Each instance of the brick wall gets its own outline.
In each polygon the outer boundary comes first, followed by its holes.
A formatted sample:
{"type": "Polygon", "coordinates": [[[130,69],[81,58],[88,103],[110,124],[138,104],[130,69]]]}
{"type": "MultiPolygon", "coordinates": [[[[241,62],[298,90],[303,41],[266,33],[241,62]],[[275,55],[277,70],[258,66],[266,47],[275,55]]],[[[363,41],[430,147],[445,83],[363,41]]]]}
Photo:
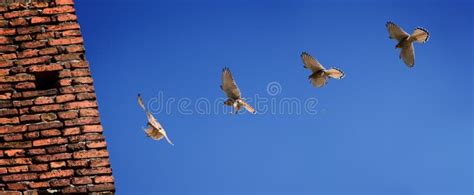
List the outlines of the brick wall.
{"type": "Polygon", "coordinates": [[[88,63],[85,59],[83,43],[72,0],[56,0],[51,2],[43,1],[28,3],[10,3],[6,6],[0,4],[0,191],[15,194],[56,190],[60,192],[114,192],[114,186],[105,139],[102,134],[103,129],[100,123],[95,93],[88,63]]]}

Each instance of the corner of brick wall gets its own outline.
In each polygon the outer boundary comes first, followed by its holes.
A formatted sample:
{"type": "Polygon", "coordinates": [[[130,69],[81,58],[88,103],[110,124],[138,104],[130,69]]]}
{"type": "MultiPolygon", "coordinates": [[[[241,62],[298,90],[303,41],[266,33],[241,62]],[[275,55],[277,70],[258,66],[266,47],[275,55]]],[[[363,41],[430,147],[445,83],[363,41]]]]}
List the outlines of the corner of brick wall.
{"type": "Polygon", "coordinates": [[[72,0],[34,1],[30,3],[10,3],[6,5],[0,5],[0,194],[32,194],[46,192],[75,193],[108,192],[113,193],[115,189],[105,140],[102,133],[95,93],[88,63],[84,55],[83,41],[72,0]],[[53,85],[39,88],[41,84],[39,79],[40,75],[54,76],[53,85]]]}

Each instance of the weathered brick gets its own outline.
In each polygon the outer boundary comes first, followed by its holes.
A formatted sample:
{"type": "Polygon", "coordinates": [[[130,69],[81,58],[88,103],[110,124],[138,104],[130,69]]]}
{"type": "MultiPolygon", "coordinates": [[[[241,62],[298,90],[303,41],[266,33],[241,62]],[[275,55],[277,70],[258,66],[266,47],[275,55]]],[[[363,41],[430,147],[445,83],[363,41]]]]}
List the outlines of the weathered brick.
{"type": "Polygon", "coordinates": [[[5,13],[4,16],[7,19],[19,17],[31,16],[38,15],[38,11],[36,10],[30,10],[26,9],[26,10],[17,11],[9,12],[5,13]]]}
{"type": "Polygon", "coordinates": [[[7,185],[9,190],[26,190],[27,188],[27,187],[26,183],[8,183],[7,185]]]}
{"type": "Polygon", "coordinates": [[[8,173],[7,172],[7,168],[1,167],[0,168],[0,175],[8,173]]]}
{"type": "Polygon", "coordinates": [[[20,82],[22,83],[18,83],[15,85],[15,89],[21,89],[19,90],[28,89],[32,89],[36,88],[36,86],[34,82],[20,82]]]}
{"type": "Polygon", "coordinates": [[[17,142],[4,142],[0,143],[0,149],[3,148],[30,148],[32,145],[30,141],[21,141],[17,142]]]}
{"type": "Polygon", "coordinates": [[[73,5],[73,3],[74,5],[73,0],[55,0],[56,5],[73,5]]]}
{"type": "Polygon", "coordinates": [[[96,133],[87,133],[85,134],[73,136],[70,136],[69,138],[70,142],[74,143],[76,142],[87,141],[91,141],[104,140],[104,139],[103,135],[96,133]]]}
{"type": "Polygon", "coordinates": [[[40,132],[41,136],[45,137],[49,137],[61,135],[61,131],[57,129],[51,129],[49,130],[44,130],[40,132]]]}
{"type": "Polygon", "coordinates": [[[86,125],[82,127],[82,131],[86,133],[98,132],[102,132],[103,130],[101,125],[86,125]]]}
{"type": "Polygon", "coordinates": [[[35,131],[36,132],[29,132],[23,135],[26,137],[26,138],[30,140],[38,138],[40,136],[39,132],[35,131]]]}
{"type": "Polygon", "coordinates": [[[72,37],[68,38],[64,38],[56,39],[49,40],[48,44],[52,46],[62,45],[66,45],[75,44],[83,43],[83,41],[82,37],[72,37]]]}
{"type": "Polygon", "coordinates": [[[78,112],[76,111],[66,111],[64,112],[60,112],[58,113],[58,117],[61,119],[73,119],[78,117],[78,112]]]}
{"type": "Polygon", "coordinates": [[[0,77],[0,83],[3,82],[15,82],[30,81],[35,80],[35,77],[33,75],[21,73],[22,74],[18,74],[11,76],[6,76],[0,77]]]}
{"type": "Polygon", "coordinates": [[[5,36],[17,35],[16,34],[16,29],[12,28],[0,28],[0,35],[5,36]]]}
{"type": "Polygon", "coordinates": [[[32,124],[31,123],[28,127],[28,131],[33,131],[47,129],[62,128],[63,126],[63,124],[61,122],[57,121],[53,121],[51,122],[44,122],[32,124]]]}
{"type": "Polygon", "coordinates": [[[50,90],[45,90],[29,91],[23,92],[22,94],[24,98],[36,97],[41,96],[50,96],[55,95],[59,92],[58,91],[57,89],[48,89],[50,90]]]}
{"type": "Polygon", "coordinates": [[[10,25],[13,26],[23,26],[28,25],[28,23],[26,19],[24,18],[16,18],[11,20],[10,21],[10,25]]]}
{"type": "Polygon", "coordinates": [[[87,143],[87,147],[93,149],[101,148],[105,148],[106,146],[106,142],[104,141],[100,141],[96,142],[93,142],[87,143]]]}
{"type": "Polygon", "coordinates": [[[9,173],[17,173],[24,172],[28,172],[28,166],[24,165],[20,165],[22,166],[17,166],[9,167],[7,168],[9,173]]]}
{"type": "MultiPolygon", "coordinates": [[[[83,58],[83,54],[81,53],[69,53],[67,54],[63,54],[54,56],[54,59],[58,61],[62,61],[77,60],[82,60],[83,58]]],[[[72,72],[74,72],[73,70],[72,72]]]]}
{"type": "Polygon", "coordinates": [[[49,188],[50,186],[48,182],[29,182],[28,184],[30,188],[36,189],[37,188],[49,188]]]}
{"type": "Polygon", "coordinates": [[[19,42],[26,41],[31,41],[32,39],[33,38],[29,35],[20,35],[15,37],[15,41],[19,42]]]}
{"type": "Polygon", "coordinates": [[[46,42],[44,41],[31,41],[29,42],[25,42],[21,43],[20,48],[25,49],[32,49],[37,48],[44,47],[46,46],[46,42]]]}
{"type": "Polygon", "coordinates": [[[90,166],[93,167],[100,167],[109,166],[110,164],[109,159],[107,158],[103,158],[99,159],[94,159],[90,161],[90,166]]]}
{"type": "Polygon", "coordinates": [[[57,16],[57,21],[61,22],[68,21],[75,21],[77,20],[77,16],[73,14],[61,14],[57,16]]]}
{"type": "Polygon", "coordinates": [[[54,103],[54,101],[53,97],[48,97],[43,96],[39,97],[34,100],[34,104],[37,105],[49,104],[54,103]]]}
{"type": "MultiPolygon", "coordinates": [[[[12,43],[12,39],[10,37],[6,37],[2,36],[1,38],[0,36],[0,44],[11,44],[12,43]]],[[[5,58],[6,60],[6,58],[2,56],[4,60],[5,58]]]]}
{"type": "Polygon", "coordinates": [[[38,56],[38,50],[34,49],[29,49],[18,53],[18,58],[28,58],[38,56]]]}
{"type": "Polygon", "coordinates": [[[19,118],[17,117],[13,117],[9,118],[3,117],[5,118],[0,118],[0,124],[4,125],[11,124],[18,124],[19,122],[19,118]]]}
{"type": "Polygon", "coordinates": [[[85,177],[77,177],[73,178],[72,183],[75,185],[87,184],[91,184],[92,182],[92,178],[87,176],[83,176],[85,177]]]}
{"type": "MultiPolygon", "coordinates": [[[[6,156],[9,157],[20,157],[25,156],[24,153],[25,155],[25,150],[23,149],[9,149],[11,150],[6,150],[4,151],[6,156]]],[[[17,162],[22,161],[27,162],[27,159],[22,158],[17,161],[17,162]]]]}
{"type": "Polygon", "coordinates": [[[17,50],[18,46],[14,45],[0,45],[0,52],[15,52],[17,50]]]}
{"type": "Polygon", "coordinates": [[[47,162],[61,160],[71,159],[72,155],[69,153],[60,153],[60,154],[42,155],[33,157],[35,161],[40,162],[47,162]]]}
{"type": "Polygon", "coordinates": [[[86,61],[80,61],[76,62],[70,62],[71,67],[74,68],[88,68],[89,66],[88,62],[86,61]]]}
{"type": "Polygon", "coordinates": [[[93,150],[80,151],[76,152],[73,153],[73,158],[75,159],[92,158],[103,157],[107,157],[108,155],[108,154],[107,150],[97,150],[93,149],[93,150]]]}
{"type": "Polygon", "coordinates": [[[4,166],[19,165],[25,165],[32,164],[31,159],[27,158],[11,158],[9,159],[0,159],[0,166],[4,166]]]}
{"type": "Polygon", "coordinates": [[[49,104],[51,105],[47,105],[35,106],[31,107],[31,110],[34,112],[46,112],[55,111],[59,111],[63,109],[62,105],[58,104],[49,104]]]}
{"type": "Polygon", "coordinates": [[[41,64],[46,64],[50,62],[51,58],[50,56],[40,56],[42,57],[37,57],[25,59],[19,60],[14,63],[17,65],[24,65],[41,64]]]}
{"type": "Polygon", "coordinates": [[[47,153],[51,154],[56,153],[62,153],[67,152],[68,148],[69,145],[57,145],[55,146],[51,146],[46,148],[47,152],[47,153]]]}
{"type": "Polygon", "coordinates": [[[55,32],[44,32],[46,33],[42,33],[36,34],[35,39],[38,40],[43,40],[53,38],[59,36],[58,34],[57,36],[55,32]]]}
{"type": "Polygon", "coordinates": [[[58,52],[57,48],[53,47],[49,47],[47,48],[41,49],[39,52],[40,55],[48,55],[57,54],[58,52]]]}
{"type": "Polygon", "coordinates": [[[72,46],[67,46],[66,49],[67,52],[70,53],[78,52],[82,52],[84,51],[84,47],[81,45],[70,45],[72,46]]]}
{"type": "Polygon", "coordinates": [[[43,12],[41,13],[49,15],[55,14],[57,14],[73,12],[76,10],[71,6],[60,6],[62,7],[57,7],[47,8],[43,9],[43,12]]]}
{"type": "Polygon", "coordinates": [[[34,149],[29,149],[28,151],[28,155],[37,155],[44,154],[46,153],[45,149],[41,148],[36,148],[34,149]]]}
{"type": "Polygon", "coordinates": [[[81,109],[79,112],[80,116],[83,117],[95,117],[99,116],[98,111],[97,109],[81,109]]]}
{"type": "Polygon", "coordinates": [[[6,141],[18,141],[23,139],[23,138],[22,134],[8,134],[10,135],[6,135],[2,138],[6,141]]]}
{"type": "Polygon", "coordinates": [[[62,86],[71,86],[72,84],[72,79],[70,78],[63,78],[59,80],[59,85],[62,86]]]}
{"type": "Polygon", "coordinates": [[[91,84],[93,83],[93,79],[90,77],[75,77],[77,78],[73,78],[73,83],[76,84],[91,84]]]}
{"type": "Polygon", "coordinates": [[[70,167],[74,168],[81,167],[87,167],[88,165],[88,161],[86,159],[83,159],[79,160],[67,160],[67,166],[70,167]]]}
{"type": "Polygon", "coordinates": [[[28,166],[30,171],[35,172],[40,172],[47,171],[49,169],[48,164],[32,164],[34,165],[30,165],[28,166]]]}
{"type": "Polygon", "coordinates": [[[17,28],[17,33],[20,35],[30,34],[42,32],[43,31],[43,27],[41,26],[31,26],[27,27],[21,27],[17,28]]]}
{"type": "Polygon", "coordinates": [[[65,167],[66,166],[66,162],[64,161],[56,161],[54,162],[50,162],[50,167],[54,169],[59,168],[65,167]]]}
{"type": "Polygon", "coordinates": [[[70,180],[68,179],[54,179],[50,181],[50,185],[54,187],[60,187],[69,186],[70,184],[70,180]]]}
{"type": "Polygon", "coordinates": [[[9,60],[0,60],[0,67],[5,68],[5,67],[9,67],[13,66],[13,62],[9,60]]]}
{"type": "Polygon", "coordinates": [[[33,146],[40,146],[51,145],[64,144],[68,142],[69,141],[65,138],[55,137],[57,138],[51,138],[36,140],[33,141],[33,146]]]}
{"type": "Polygon", "coordinates": [[[80,133],[80,128],[78,127],[75,127],[71,128],[65,128],[63,131],[63,135],[66,136],[72,135],[76,135],[80,133]]]}
{"type": "Polygon", "coordinates": [[[61,192],[65,194],[81,193],[84,194],[87,192],[87,187],[85,186],[76,186],[72,187],[66,187],[61,189],[61,192]]]}
{"type": "Polygon", "coordinates": [[[41,120],[40,117],[40,115],[38,114],[24,114],[26,115],[21,115],[20,117],[20,121],[23,122],[36,122],[41,120]]]}
{"type": "Polygon", "coordinates": [[[27,129],[27,127],[23,125],[15,126],[3,125],[1,126],[0,127],[0,134],[11,133],[25,132],[27,129]]]}
{"type": "Polygon", "coordinates": [[[61,36],[64,37],[77,36],[81,36],[81,32],[78,30],[68,30],[61,32],[61,36]]]}
{"type": "Polygon", "coordinates": [[[89,186],[87,186],[87,189],[91,192],[106,191],[110,191],[115,190],[114,185],[110,183],[106,183],[104,184],[100,184],[89,186]]]}
{"type": "Polygon", "coordinates": [[[71,169],[67,169],[69,170],[53,170],[48,172],[42,173],[39,176],[40,179],[46,179],[55,178],[68,177],[72,176],[74,173],[75,172],[71,169]]]}
{"type": "Polygon", "coordinates": [[[60,95],[56,96],[56,103],[62,103],[72,101],[75,99],[75,96],[71,94],[66,94],[64,95],[60,95]]]}
{"type": "Polygon", "coordinates": [[[2,177],[3,181],[10,182],[17,181],[21,181],[34,180],[38,178],[38,175],[35,173],[23,173],[19,174],[13,174],[5,176],[2,177]]]}
{"type": "Polygon", "coordinates": [[[86,175],[92,175],[105,174],[109,174],[111,173],[111,169],[107,167],[95,167],[97,168],[92,168],[80,169],[76,170],[77,175],[83,176],[86,175]]]}
{"type": "Polygon", "coordinates": [[[94,182],[97,183],[112,183],[114,182],[114,178],[111,176],[98,176],[94,178],[94,182]]]}
{"type": "Polygon", "coordinates": [[[18,110],[16,109],[0,109],[0,117],[2,117],[16,115],[18,114],[18,110]]]}
{"type": "Polygon", "coordinates": [[[82,118],[71,119],[73,120],[68,120],[64,121],[64,125],[69,127],[69,126],[86,125],[99,124],[100,122],[99,118],[97,117],[80,117],[82,118]]]}
{"type": "Polygon", "coordinates": [[[30,19],[31,24],[45,23],[49,23],[51,20],[51,18],[49,17],[31,17],[31,21],[30,19]]]}
{"type": "Polygon", "coordinates": [[[13,101],[13,105],[16,107],[23,107],[30,106],[34,104],[33,101],[34,100],[29,99],[29,100],[13,101]]]}
{"type": "Polygon", "coordinates": [[[31,6],[32,6],[36,8],[45,8],[49,6],[49,3],[44,1],[33,1],[31,2],[31,6]]]}
{"type": "Polygon", "coordinates": [[[65,104],[64,107],[67,110],[79,109],[84,108],[93,108],[97,107],[97,103],[94,101],[81,101],[79,102],[70,102],[65,104]]]}

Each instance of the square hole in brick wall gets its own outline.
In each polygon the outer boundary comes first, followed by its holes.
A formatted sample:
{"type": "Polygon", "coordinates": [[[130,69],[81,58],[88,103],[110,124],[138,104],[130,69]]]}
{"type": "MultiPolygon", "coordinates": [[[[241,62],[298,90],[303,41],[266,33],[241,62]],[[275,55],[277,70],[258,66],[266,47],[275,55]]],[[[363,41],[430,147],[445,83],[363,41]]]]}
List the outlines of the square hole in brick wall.
{"type": "Polygon", "coordinates": [[[35,76],[35,81],[36,89],[40,90],[44,90],[58,88],[59,84],[59,72],[57,71],[51,71],[47,72],[39,72],[34,74],[35,76]]]}

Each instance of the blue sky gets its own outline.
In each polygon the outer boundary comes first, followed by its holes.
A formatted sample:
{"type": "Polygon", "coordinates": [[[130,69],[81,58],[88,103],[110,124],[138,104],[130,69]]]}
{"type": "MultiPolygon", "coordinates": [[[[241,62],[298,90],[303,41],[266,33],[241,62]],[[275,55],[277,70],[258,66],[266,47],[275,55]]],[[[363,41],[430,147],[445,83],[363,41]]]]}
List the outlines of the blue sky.
{"type": "Polygon", "coordinates": [[[76,7],[93,75],[118,194],[254,194],[443,194],[452,195],[473,194],[473,53],[474,47],[472,1],[299,1],[182,1],[145,1],[77,0],[76,7]],[[313,98],[318,100],[317,113],[284,114],[261,113],[254,116],[243,112],[238,115],[222,114],[180,114],[174,105],[171,113],[157,112],[157,116],[176,146],[148,139],[141,130],[146,121],[145,115],[136,102],[136,93],[142,93],[146,102],[163,93],[164,98],[188,99],[193,103],[199,98],[206,98],[212,101],[225,96],[219,89],[221,69],[225,66],[230,67],[244,97],[252,97],[256,94],[269,98],[297,97],[302,100],[313,98]],[[410,32],[419,25],[429,30],[431,36],[428,43],[415,45],[416,57],[415,68],[409,69],[399,59],[394,40],[389,40],[385,25],[389,19],[410,32]],[[307,79],[309,72],[303,69],[299,54],[306,50],[327,67],[336,66],[348,75],[342,80],[331,80],[323,89],[312,88],[307,79]],[[279,82],[281,90],[277,96],[269,96],[265,89],[269,82],[279,82]]]}

